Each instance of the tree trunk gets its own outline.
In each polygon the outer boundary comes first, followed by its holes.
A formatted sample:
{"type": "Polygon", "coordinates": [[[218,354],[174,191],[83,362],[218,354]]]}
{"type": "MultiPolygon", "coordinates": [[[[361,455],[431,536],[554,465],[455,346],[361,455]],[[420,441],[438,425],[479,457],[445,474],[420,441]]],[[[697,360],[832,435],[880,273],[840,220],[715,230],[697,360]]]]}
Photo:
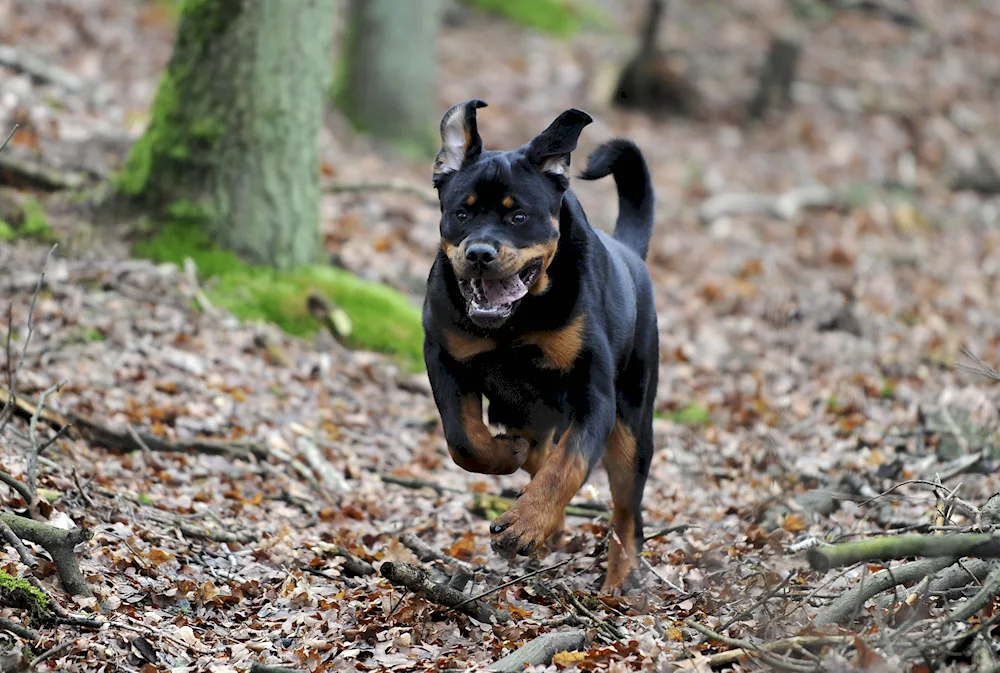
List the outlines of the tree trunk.
{"type": "Polygon", "coordinates": [[[325,95],[331,73],[330,57],[334,6],[333,0],[186,0],[183,4],[173,53],[154,100],[151,122],[142,138],[137,142],[117,183],[120,194],[137,199],[159,216],[202,222],[213,241],[255,263],[284,268],[316,260],[318,245],[319,164],[317,136],[322,124],[325,95]]]}
{"type": "Polygon", "coordinates": [[[435,124],[440,115],[437,109],[437,68],[436,45],[441,6],[441,0],[352,0],[343,55],[344,64],[342,81],[337,83],[337,101],[355,127],[392,142],[403,149],[425,154],[435,152],[440,142],[435,133],[435,124]]]}

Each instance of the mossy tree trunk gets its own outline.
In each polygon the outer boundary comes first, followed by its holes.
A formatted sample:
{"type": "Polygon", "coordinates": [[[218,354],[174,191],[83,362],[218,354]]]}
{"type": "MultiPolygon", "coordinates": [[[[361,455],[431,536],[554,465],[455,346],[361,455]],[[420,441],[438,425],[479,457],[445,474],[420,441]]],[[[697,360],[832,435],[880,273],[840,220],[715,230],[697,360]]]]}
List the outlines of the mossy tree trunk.
{"type": "Polygon", "coordinates": [[[252,262],[283,268],[314,261],[318,254],[319,161],[318,139],[330,77],[334,0],[183,0],[174,50],[156,95],[149,126],[132,151],[118,182],[118,192],[141,202],[160,217],[200,220],[215,242],[252,262]]]}
{"type": "Polygon", "coordinates": [[[351,0],[340,81],[335,85],[337,102],[356,128],[389,141],[404,149],[420,153],[434,153],[439,143],[434,130],[440,112],[437,108],[437,36],[442,6],[441,0],[351,0]]]}

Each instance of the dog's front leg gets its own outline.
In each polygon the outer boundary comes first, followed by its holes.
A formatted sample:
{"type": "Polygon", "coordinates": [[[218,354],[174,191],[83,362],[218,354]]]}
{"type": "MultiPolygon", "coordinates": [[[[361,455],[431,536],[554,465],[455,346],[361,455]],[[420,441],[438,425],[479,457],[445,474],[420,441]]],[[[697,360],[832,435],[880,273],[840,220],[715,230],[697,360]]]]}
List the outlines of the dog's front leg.
{"type": "Polygon", "coordinates": [[[562,526],[565,508],[583,485],[592,467],[600,460],[616,419],[614,400],[611,391],[601,391],[591,388],[586,395],[587,404],[578,406],[572,423],[549,453],[545,460],[512,508],[495,520],[491,526],[492,548],[507,558],[529,554],[562,526]]]}
{"type": "Polygon", "coordinates": [[[528,456],[530,443],[526,438],[507,435],[493,436],[483,419],[482,393],[471,386],[462,382],[460,369],[462,365],[456,362],[439,346],[429,342],[425,344],[425,357],[432,390],[442,420],[443,428],[449,452],[456,464],[470,472],[499,475],[513,473],[520,468],[528,456]]]}

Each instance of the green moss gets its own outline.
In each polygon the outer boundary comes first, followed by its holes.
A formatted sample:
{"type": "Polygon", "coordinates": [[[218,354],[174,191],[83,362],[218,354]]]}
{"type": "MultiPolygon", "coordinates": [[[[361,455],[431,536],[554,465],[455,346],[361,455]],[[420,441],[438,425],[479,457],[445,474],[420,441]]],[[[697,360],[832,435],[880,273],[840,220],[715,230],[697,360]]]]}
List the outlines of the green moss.
{"type": "Polygon", "coordinates": [[[214,280],[205,288],[209,299],[243,319],[273,322],[290,334],[307,336],[315,333],[321,325],[307,310],[307,298],[314,291],[326,297],[342,309],[351,320],[353,327],[349,340],[353,345],[366,349],[396,354],[409,369],[418,370],[423,367],[422,352],[423,335],[419,311],[404,295],[384,285],[363,280],[344,270],[322,265],[308,265],[285,271],[250,265],[232,253],[212,245],[206,233],[195,225],[178,223],[167,226],[151,240],[134,246],[136,254],[162,262],[181,264],[186,256],[193,260],[204,278],[214,280]]]}
{"type": "Polygon", "coordinates": [[[121,194],[128,197],[137,198],[145,193],[152,170],[154,151],[169,147],[173,156],[177,153],[186,154],[186,144],[172,134],[173,118],[178,107],[178,96],[174,79],[168,67],[161,79],[151,111],[151,118],[146,130],[133,146],[122,169],[115,178],[115,188],[121,194]]]}
{"type": "Polygon", "coordinates": [[[26,580],[18,578],[0,570],[0,604],[27,611],[33,622],[44,622],[52,617],[50,602],[46,595],[26,580]]]}
{"type": "Polygon", "coordinates": [[[16,233],[14,229],[6,222],[0,219],[0,241],[13,241],[16,237],[16,233]]]}
{"type": "Polygon", "coordinates": [[[879,394],[880,398],[885,399],[894,399],[896,390],[896,386],[890,381],[885,381],[882,386],[879,394]]]}
{"type": "Polygon", "coordinates": [[[580,0],[460,0],[466,5],[478,8],[496,14],[516,23],[531,27],[543,32],[559,36],[567,36],[575,33],[585,26],[602,26],[607,24],[607,19],[600,11],[580,0]]]}
{"type": "Polygon", "coordinates": [[[23,204],[24,220],[19,229],[18,233],[23,236],[36,239],[45,242],[50,242],[55,240],[55,236],[48,221],[44,208],[38,200],[34,197],[28,197],[23,204]]]}
{"type": "Polygon", "coordinates": [[[662,416],[676,423],[686,425],[706,425],[712,421],[710,410],[695,401],[682,408],[665,413],[662,416]]]}

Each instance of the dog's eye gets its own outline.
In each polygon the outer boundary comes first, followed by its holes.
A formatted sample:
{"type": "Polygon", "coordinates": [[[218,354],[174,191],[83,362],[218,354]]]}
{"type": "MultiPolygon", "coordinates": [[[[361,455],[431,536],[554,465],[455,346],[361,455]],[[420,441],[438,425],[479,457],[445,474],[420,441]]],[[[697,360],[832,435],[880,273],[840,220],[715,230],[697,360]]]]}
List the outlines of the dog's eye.
{"type": "Polygon", "coordinates": [[[522,212],[515,212],[511,218],[511,222],[516,225],[522,224],[526,222],[528,218],[526,214],[522,212]]]}
{"type": "Polygon", "coordinates": [[[456,219],[461,222],[467,221],[469,217],[469,213],[464,210],[460,210],[455,213],[456,219]]]}

